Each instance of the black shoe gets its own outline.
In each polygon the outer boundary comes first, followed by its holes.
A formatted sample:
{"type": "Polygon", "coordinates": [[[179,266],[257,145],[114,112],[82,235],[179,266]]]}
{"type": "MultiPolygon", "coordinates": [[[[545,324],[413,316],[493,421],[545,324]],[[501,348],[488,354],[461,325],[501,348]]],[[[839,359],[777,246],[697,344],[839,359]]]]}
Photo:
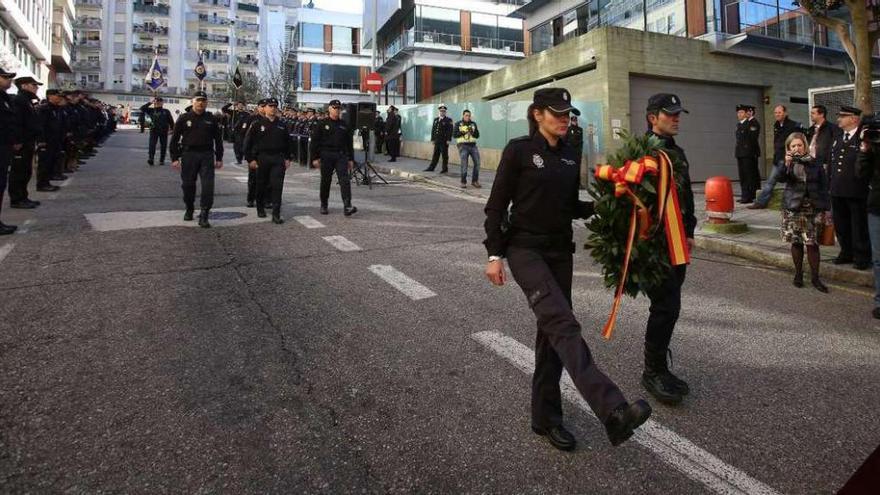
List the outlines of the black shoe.
{"type": "Polygon", "coordinates": [[[284,223],[284,219],[279,215],[281,214],[273,214],[272,218],[272,222],[276,224],[282,224],[284,223]]]}
{"type": "Polygon", "coordinates": [[[35,189],[40,192],[54,192],[60,190],[60,186],[55,186],[50,184],[50,185],[43,186],[39,186],[35,189]]]}
{"type": "Polygon", "coordinates": [[[623,404],[615,409],[604,424],[609,441],[613,446],[617,446],[623,443],[633,435],[634,430],[646,422],[650,416],[652,412],[650,405],[644,400],[639,400],[632,404],[623,404]]]}
{"type": "Polygon", "coordinates": [[[148,160],[148,162],[147,160],[148,166],[154,166],[154,162],[152,160],[148,160]]]}
{"type": "Polygon", "coordinates": [[[439,174],[444,175],[449,173],[448,169],[444,169],[440,171],[439,174]]]}
{"type": "Polygon", "coordinates": [[[344,216],[350,216],[357,212],[358,211],[357,207],[352,206],[348,206],[344,208],[344,216]]]}
{"type": "Polygon", "coordinates": [[[17,230],[17,226],[2,224],[4,223],[0,222],[0,235],[8,235],[12,234],[17,230]]]}
{"type": "Polygon", "coordinates": [[[880,307],[876,307],[872,310],[872,314],[873,318],[878,319],[880,319],[880,307]]]}
{"type": "Polygon", "coordinates": [[[199,216],[198,225],[203,228],[210,228],[211,226],[208,220],[209,215],[209,211],[207,210],[202,210],[199,216]]]}
{"type": "Polygon", "coordinates": [[[798,288],[804,288],[803,273],[796,273],[794,277],[793,284],[794,286],[798,288]]]}
{"type": "Polygon", "coordinates": [[[818,277],[814,277],[811,282],[815,289],[823,293],[828,293],[829,289],[824,285],[818,277]]]}
{"type": "Polygon", "coordinates": [[[865,261],[861,261],[859,262],[855,262],[853,266],[856,270],[866,270],[872,266],[873,265],[869,262],[865,261]]]}
{"type": "Polygon", "coordinates": [[[272,209],[274,207],[274,203],[270,202],[266,202],[265,204],[265,208],[270,209],[272,209]]]}
{"type": "Polygon", "coordinates": [[[17,202],[14,202],[10,203],[10,207],[16,209],[32,209],[36,208],[37,205],[36,205],[29,201],[21,201],[17,202]]]}
{"type": "Polygon", "coordinates": [[[392,158],[388,161],[391,162],[395,162],[397,161],[396,158],[392,158]]]}
{"type": "Polygon", "coordinates": [[[539,435],[545,436],[551,444],[556,448],[563,451],[572,451],[576,446],[576,439],[563,425],[559,425],[546,429],[532,427],[533,432],[539,435]]]}
{"type": "Polygon", "coordinates": [[[433,167],[429,167],[423,170],[425,172],[432,172],[436,169],[433,167]]]}
{"type": "Polygon", "coordinates": [[[852,263],[853,261],[852,257],[848,256],[838,256],[832,260],[832,264],[839,265],[852,263]]]}
{"type": "Polygon", "coordinates": [[[63,181],[68,179],[68,176],[63,174],[58,174],[51,177],[50,176],[50,180],[55,181],[63,181]]]}
{"type": "Polygon", "coordinates": [[[164,161],[160,160],[160,163],[159,161],[158,166],[164,166],[164,161]]]}
{"type": "Polygon", "coordinates": [[[246,205],[248,208],[252,208],[255,207],[255,202],[251,200],[252,201],[247,201],[246,205]]]}
{"type": "Polygon", "coordinates": [[[193,220],[194,210],[192,209],[186,209],[183,219],[185,221],[191,221],[193,220]]]}
{"type": "Polygon", "coordinates": [[[685,394],[689,392],[689,388],[686,383],[673,375],[668,371],[667,356],[667,349],[660,349],[645,343],[645,364],[642,379],[642,384],[659,402],[669,405],[676,405],[681,403],[685,394]]]}
{"type": "Polygon", "coordinates": [[[738,203],[743,204],[750,204],[754,202],[754,200],[739,199],[738,203]]]}
{"type": "Polygon", "coordinates": [[[329,213],[328,208],[327,206],[323,205],[320,208],[320,212],[322,215],[326,215],[329,213]]]}
{"type": "Polygon", "coordinates": [[[28,199],[24,201],[26,202],[33,205],[35,207],[37,207],[41,205],[41,203],[42,202],[28,199]]]}
{"type": "Polygon", "coordinates": [[[756,202],[747,207],[747,209],[766,209],[767,207],[766,205],[762,205],[756,202]]]}
{"type": "Polygon", "coordinates": [[[266,218],[267,216],[265,209],[263,207],[257,206],[257,216],[260,218],[266,218]]]}

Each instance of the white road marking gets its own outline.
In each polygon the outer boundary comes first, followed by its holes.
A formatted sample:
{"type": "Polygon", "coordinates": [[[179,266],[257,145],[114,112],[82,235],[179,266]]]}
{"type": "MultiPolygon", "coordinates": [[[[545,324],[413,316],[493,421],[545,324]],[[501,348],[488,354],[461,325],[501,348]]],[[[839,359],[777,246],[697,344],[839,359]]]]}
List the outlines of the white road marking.
{"type": "Polygon", "coordinates": [[[32,219],[28,219],[23,222],[22,226],[21,226],[17,229],[15,233],[18,234],[26,234],[28,233],[30,228],[33,224],[35,221],[32,219]]]}
{"type": "Polygon", "coordinates": [[[0,262],[2,262],[10,253],[13,249],[15,245],[14,243],[8,243],[1,246],[0,247],[0,262]]]}
{"type": "Polygon", "coordinates": [[[323,238],[323,239],[339,250],[345,252],[361,251],[362,250],[359,246],[342,236],[328,236],[323,238]]]}
{"type": "MultiPolygon", "coordinates": [[[[638,429],[632,439],[668,464],[693,480],[702,484],[712,491],[721,494],[752,495],[780,495],[777,491],[734,467],[727,464],[695,444],[656,422],[650,419],[638,429]]],[[[488,349],[504,358],[523,372],[530,374],[534,372],[534,351],[512,338],[497,332],[483,331],[470,336],[488,349]]],[[[589,415],[595,416],[566,373],[561,383],[563,396],[589,415]]]]}
{"type": "Polygon", "coordinates": [[[248,183],[248,178],[246,177],[237,176],[236,175],[235,180],[241,183],[248,183]]]}
{"type": "Polygon", "coordinates": [[[433,291],[389,265],[373,265],[368,268],[371,272],[378,276],[414,301],[433,297],[437,295],[433,291]]]}
{"type": "Polygon", "coordinates": [[[310,216],[295,216],[294,219],[295,220],[307,228],[310,229],[324,228],[326,226],[310,216]]]}

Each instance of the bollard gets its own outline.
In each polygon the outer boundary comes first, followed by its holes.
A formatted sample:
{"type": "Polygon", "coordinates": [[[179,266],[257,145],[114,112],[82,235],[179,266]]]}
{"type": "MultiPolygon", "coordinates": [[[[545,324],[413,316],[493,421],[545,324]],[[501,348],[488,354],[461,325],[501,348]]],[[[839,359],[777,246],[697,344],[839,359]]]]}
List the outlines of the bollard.
{"type": "Polygon", "coordinates": [[[706,204],[706,211],[709,223],[720,224],[725,224],[731,221],[734,209],[732,185],[730,179],[724,176],[718,176],[707,179],[705,188],[706,204]]]}

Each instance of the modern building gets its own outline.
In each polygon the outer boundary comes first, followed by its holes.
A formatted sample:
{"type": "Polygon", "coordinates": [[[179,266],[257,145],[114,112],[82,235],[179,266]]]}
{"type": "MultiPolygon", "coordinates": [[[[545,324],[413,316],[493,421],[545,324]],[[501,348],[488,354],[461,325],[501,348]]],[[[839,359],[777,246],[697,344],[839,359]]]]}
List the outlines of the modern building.
{"type": "MultiPolygon", "coordinates": [[[[0,0],[0,64],[4,69],[14,71],[20,76],[31,76],[45,84],[49,81],[53,54],[53,0],[0,0]]],[[[72,13],[73,7],[69,5],[65,7],[72,13]]]]}
{"type": "Polygon", "coordinates": [[[73,0],[53,0],[52,25],[52,40],[50,73],[49,80],[50,84],[57,85],[57,75],[71,72],[71,67],[73,51],[73,24],[75,20],[75,8],[73,0]]]}
{"type": "Polygon", "coordinates": [[[375,37],[377,52],[376,71],[382,75],[386,83],[380,97],[382,104],[406,104],[420,101],[524,58],[530,51],[528,38],[522,20],[508,16],[529,0],[391,0],[373,1],[365,1],[363,21],[365,28],[365,46],[371,51],[375,37]],[[376,26],[374,36],[372,25],[376,26]]]}

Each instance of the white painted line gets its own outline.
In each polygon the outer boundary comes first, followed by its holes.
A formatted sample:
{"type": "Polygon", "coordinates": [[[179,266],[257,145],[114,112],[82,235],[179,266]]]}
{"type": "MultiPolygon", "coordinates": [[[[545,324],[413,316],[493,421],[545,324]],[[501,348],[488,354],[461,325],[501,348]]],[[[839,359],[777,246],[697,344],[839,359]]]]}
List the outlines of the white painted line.
{"type": "Polygon", "coordinates": [[[310,216],[295,216],[294,219],[295,220],[307,228],[310,229],[324,228],[325,226],[320,222],[316,220],[310,216]]]}
{"type": "MultiPolygon", "coordinates": [[[[673,431],[650,419],[638,429],[632,439],[671,466],[693,480],[699,482],[715,493],[742,495],[780,495],[777,491],[734,467],[729,465],[673,431]]],[[[470,335],[472,338],[493,352],[501,356],[523,372],[529,374],[534,373],[534,351],[512,338],[497,332],[485,331],[470,335]]],[[[561,384],[563,396],[589,415],[595,416],[566,373],[563,377],[561,384]]]]}
{"type": "Polygon", "coordinates": [[[32,224],[33,226],[34,221],[33,219],[29,219],[25,221],[24,221],[22,225],[17,229],[15,233],[18,234],[26,234],[28,233],[31,226],[32,224]]]}
{"type": "Polygon", "coordinates": [[[328,236],[323,238],[323,239],[339,250],[345,252],[361,251],[362,250],[359,246],[342,236],[328,236]]]}
{"type": "Polygon", "coordinates": [[[0,262],[2,262],[10,253],[13,249],[15,245],[14,243],[8,243],[1,246],[0,247],[0,262]]]}
{"type": "Polygon", "coordinates": [[[429,298],[437,295],[433,291],[389,265],[372,265],[368,269],[414,301],[429,298]]]}
{"type": "Polygon", "coordinates": [[[235,180],[241,183],[248,183],[248,178],[246,177],[235,176],[235,180]]]}

